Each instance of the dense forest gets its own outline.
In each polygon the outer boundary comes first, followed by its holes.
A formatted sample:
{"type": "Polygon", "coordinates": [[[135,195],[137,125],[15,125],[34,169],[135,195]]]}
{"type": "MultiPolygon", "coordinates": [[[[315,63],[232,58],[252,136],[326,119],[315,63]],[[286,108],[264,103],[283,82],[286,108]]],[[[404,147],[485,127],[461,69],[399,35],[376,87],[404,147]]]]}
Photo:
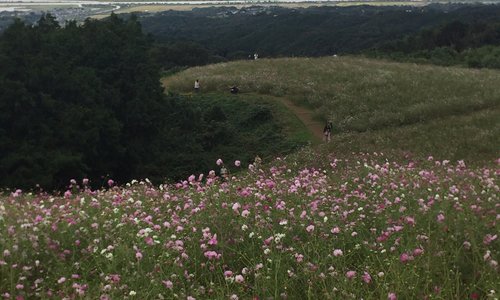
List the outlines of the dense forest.
{"type": "Polygon", "coordinates": [[[196,101],[176,95],[165,96],[160,83],[159,65],[152,59],[155,49],[152,40],[142,32],[140,25],[134,17],[125,21],[114,15],[104,21],[87,20],[81,27],[72,22],[62,28],[51,15],[45,15],[33,27],[16,20],[0,37],[0,143],[0,187],[27,187],[58,188],[64,186],[72,178],[90,178],[95,185],[102,185],[109,177],[121,183],[136,178],[148,178],[156,182],[190,176],[190,172],[210,170],[218,155],[250,160],[252,155],[269,155],[294,146],[286,144],[269,108],[261,105],[242,105],[237,108],[227,108],[221,100],[218,105],[200,98],[196,101]],[[244,130],[259,130],[259,136],[241,136],[244,130]],[[254,145],[249,150],[242,154],[243,145],[254,145]]]}
{"type": "Polygon", "coordinates": [[[471,66],[485,66],[494,67],[498,59],[498,25],[500,21],[500,5],[459,5],[455,4],[441,5],[434,4],[423,7],[399,6],[386,7],[366,6],[338,7],[316,7],[289,9],[280,7],[250,7],[239,9],[233,7],[197,9],[188,12],[170,11],[154,14],[144,14],[140,16],[145,31],[151,33],[159,43],[162,43],[169,58],[159,59],[164,61],[167,68],[177,65],[172,59],[171,53],[182,53],[181,49],[185,48],[192,54],[184,56],[183,64],[187,66],[224,60],[243,59],[256,52],[262,57],[299,56],[321,56],[337,54],[363,54],[387,57],[410,58],[418,51],[422,51],[421,60],[431,57],[436,59],[426,61],[433,62],[448,52],[463,53],[467,58],[458,55],[454,62],[475,61],[471,66]]]}

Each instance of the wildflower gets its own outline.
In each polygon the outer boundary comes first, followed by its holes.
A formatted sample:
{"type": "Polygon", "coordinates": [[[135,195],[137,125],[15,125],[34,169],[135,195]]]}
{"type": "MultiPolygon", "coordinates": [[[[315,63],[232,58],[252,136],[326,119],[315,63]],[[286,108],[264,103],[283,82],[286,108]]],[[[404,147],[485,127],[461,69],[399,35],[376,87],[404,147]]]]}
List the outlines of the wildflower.
{"type": "Polygon", "coordinates": [[[483,243],[486,245],[488,245],[493,241],[497,239],[497,235],[486,234],[486,235],[483,240],[483,243]]]}
{"type": "Polygon", "coordinates": [[[136,259],[138,260],[141,260],[143,258],[143,254],[141,252],[137,251],[135,257],[136,255],[136,259]]]}
{"type": "Polygon", "coordinates": [[[217,159],[216,164],[219,166],[223,164],[223,163],[222,159],[218,158],[220,159],[217,159]]]}
{"type": "Polygon", "coordinates": [[[208,242],[209,245],[217,245],[218,241],[217,240],[217,234],[214,234],[213,236],[208,242]]]}
{"type": "Polygon", "coordinates": [[[425,251],[421,248],[416,248],[415,250],[414,248],[413,255],[414,256],[418,256],[420,255],[425,251]]]}
{"type": "Polygon", "coordinates": [[[241,163],[239,160],[236,160],[234,164],[235,164],[236,167],[240,167],[241,163]]]}
{"type": "Polygon", "coordinates": [[[19,290],[24,289],[24,285],[22,284],[18,284],[14,287],[17,287],[15,288],[19,290]]]}
{"type": "Polygon", "coordinates": [[[129,292],[130,297],[131,296],[135,296],[137,293],[136,292],[132,290],[132,291],[129,292]]]}
{"type": "Polygon", "coordinates": [[[62,277],[56,281],[60,284],[61,284],[65,282],[66,280],[66,278],[64,277],[62,277]]]}
{"type": "Polygon", "coordinates": [[[442,213],[438,215],[437,218],[437,222],[442,223],[445,219],[444,213],[443,215],[442,213]]]}
{"type": "Polygon", "coordinates": [[[465,249],[469,250],[471,247],[471,243],[467,241],[464,241],[463,246],[465,249]]]}
{"type": "Polygon", "coordinates": [[[236,275],[235,278],[235,282],[239,283],[243,283],[244,281],[244,277],[241,275],[236,275]]]}
{"type": "Polygon", "coordinates": [[[310,225],[306,227],[306,231],[310,233],[315,230],[313,229],[315,228],[314,225],[310,225]]]}
{"type": "Polygon", "coordinates": [[[196,178],[195,175],[191,175],[188,177],[188,181],[191,183],[194,182],[196,178]]]}
{"type": "Polygon", "coordinates": [[[342,256],[343,255],[343,251],[340,249],[336,249],[333,251],[333,255],[336,257],[342,256]]]}
{"type": "Polygon", "coordinates": [[[224,275],[226,278],[231,277],[233,276],[233,272],[229,270],[228,270],[224,272],[224,275]]]}
{"type": "Polygon", "coordinates": [[[162,281],[162,282],[166,288],[171,289],[173,288],[173,284],[172,281],[168,280],[166,280],[162,281]]]}
{"type": "Polygon", "coordinates": [[[230,300],[238,300],[239,299],[237,295],[235,294],[234,294],[230,296],[230,300]]]}
{"type": "Polygon", "coordinates": [[[111,179],[109,179],[108,182],[107,181],[109,187],[112,187],[114,185],[114,181],[111,179]]]}
{"type": "Polygon", "coordinates": [[[392,292],[391,291],[388,295],[388,300],[397,300],[396,294],[392,292]]]}
{"type": "Polygon", "coordinates": [[[236,212],[237,212],[240,207],[241,209],[241,205],[237,202],[232,205],[232,210],[236,212]]]}
{"type": "Polygon", "coordinates": [[[356,275],[356,271],[354,271],[350,270],[352,271],[347,271],[346,273],[346,277],[349,279],[351,279],[355,277],[356,275]]]}
{"type": "Polygon", "coordinates": [[[368,284],[370,283],[372,279],[369,273],[365,272],[364,273],[362,277],[363,281],[368,284]]]}
{"type": "Polygon", "coordinates": [[[400,256],[400,262],[404,263],[403,264],[407,263],[410,258],[408,254],[406,253],[402,253],[400,256]]]}

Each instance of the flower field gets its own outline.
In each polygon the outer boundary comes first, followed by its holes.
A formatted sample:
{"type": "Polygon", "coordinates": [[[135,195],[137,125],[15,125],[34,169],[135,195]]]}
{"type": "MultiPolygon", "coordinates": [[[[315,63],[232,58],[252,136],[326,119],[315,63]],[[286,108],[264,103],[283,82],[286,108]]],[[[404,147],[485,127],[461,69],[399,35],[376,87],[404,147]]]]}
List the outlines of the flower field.
{"type": "Polygon", "coordinates": [[[482,167],[469,167],[464,161],[452,162],[432,159],[391,158],[379,153],[351,155],[348,159],[306,148],[297,154],[262,165],[248,165],[238,162],[225,162],[225,168],[233,173],[224,178],[219,177],[222,161],[214,162],[214,171],[204,175],[193,175],[178,184],[155,186],[145,181],[115,187],[111,180],[107,189],[91,190],[86,182],[72,181],[67,191],[59,196],[16,191],[0,197],[0,296],[9,299],[351,299],[499,299],[500,287],[498,262],[500,251],[498,235],[500,218],[499,183],[500,159],[482,167]]]}

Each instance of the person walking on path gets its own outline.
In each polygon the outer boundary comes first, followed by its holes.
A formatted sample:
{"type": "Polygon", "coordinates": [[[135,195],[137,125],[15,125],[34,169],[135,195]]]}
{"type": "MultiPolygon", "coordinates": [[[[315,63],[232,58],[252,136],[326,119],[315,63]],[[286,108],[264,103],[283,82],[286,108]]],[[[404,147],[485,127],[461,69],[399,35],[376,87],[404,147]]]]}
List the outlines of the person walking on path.
{"type": "Polygon", "coordinates": [[[333,126],[331,122],[326,122],[325,126],[323,130],[323,141],[326,142],[330,142],[331,138],[331,134],[332,128],[333,126]]]}
{"type": "Polygon", "coordinates": [[[194,89],[196,93],[198,93],[200,89],[200,84],[198,79],[196,79],[194,85],[194,89]]]}

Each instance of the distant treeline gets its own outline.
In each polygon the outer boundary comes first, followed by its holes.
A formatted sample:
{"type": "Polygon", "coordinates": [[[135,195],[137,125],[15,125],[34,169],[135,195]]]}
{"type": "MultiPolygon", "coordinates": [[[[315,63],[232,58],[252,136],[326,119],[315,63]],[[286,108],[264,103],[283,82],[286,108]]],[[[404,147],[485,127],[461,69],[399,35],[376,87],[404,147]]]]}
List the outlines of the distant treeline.
{"type": "Polygon", "coordinates": [[[402,60],[421,61],[444,64],[463,64],[475,67],[498,67],[498,25],[500,21],[500,5],[467,5],[450,4],[419,7],[403,6],[384,7],[364,6],[342,7],[316,7],[291,9],[276,7],[253,7],[238,9],[233,7],[198,9],[189,12],[175,11],[168,11],[151,15],[147,14],[141,15],[141,21],[146,32],[151,33],[164,50],[157,53],[158,61],[166,68],[197,65],[226,60],[245,59],[257,52],[261,57],[302,56],[321,56],[337,54],[364,54],[402,60]]]}
{"type": "Polygon", "coordinates": [[[0,187],[34,188],[38,184],[44,188],[62,188],[73,178],[78,180],[87,177],[98,187],[110,178],[122,183],[134,179],[148,178],[156,182],[185,178],[194,172],[208,172],[219,156],[229,159],[249,160],[257,154],[264,156],[287,150],[295,146],[287,144],[268,107],[241,103],[238,107],[226,107],[223,101],[188,101],[185,97],[164,95],[160,82],[160,67],[154,59],[155,48],[151,39],[141,31],[141,27],[135,18],[123,20],[114,15],[103,21],[87,20],[81,27],[71,21],[62,29],[51,15],[40,18],[36,26],[27,25],[17,20],[0,37],[0,187]],[[255,136],[244,132],[259,132],[255,136]]]}
{"type": "Polygon", "coordinates": [[[424,29],[419,32],[394,41],[389,42],[373,49],[372,55],[380,57],[387,57],[403,61],[428,62],[443,65],[456,65],[456,64],[474,67],[500,68],[500,15],[497,20],[489,22],[480,19],[474,22],[466,23],[459,21],[452,21],[441,26],[434,28],[424,29]]]}

